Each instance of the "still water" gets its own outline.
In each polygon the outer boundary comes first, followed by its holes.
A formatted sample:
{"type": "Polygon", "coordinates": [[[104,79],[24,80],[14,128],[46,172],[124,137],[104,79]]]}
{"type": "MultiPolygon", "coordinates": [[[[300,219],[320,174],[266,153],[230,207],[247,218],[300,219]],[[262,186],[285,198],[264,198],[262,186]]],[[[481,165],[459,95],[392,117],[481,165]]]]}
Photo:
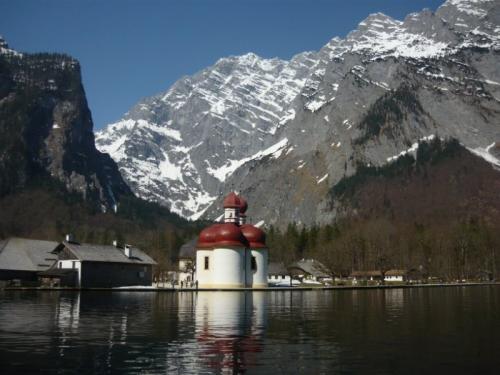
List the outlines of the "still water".
{"type": "Polygon", "coordinates": [[[315,291],[159,293],[155,292],[0,292],[0,374],[63,373],[89,373],[200,374],[219,373],[278,374],[418,374],[427,373],[500,374],[500,286],[372,290],[315,291]]]}

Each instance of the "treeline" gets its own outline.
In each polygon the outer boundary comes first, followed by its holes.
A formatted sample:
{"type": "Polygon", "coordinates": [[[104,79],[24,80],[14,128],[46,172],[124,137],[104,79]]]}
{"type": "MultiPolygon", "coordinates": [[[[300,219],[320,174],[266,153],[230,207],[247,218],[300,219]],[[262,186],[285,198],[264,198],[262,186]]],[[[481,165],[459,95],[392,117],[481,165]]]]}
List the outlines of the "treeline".
{"type": "Polygon", "coordinates": [[[287,264],[302,258],[313,258],[323,263],[332,275],[347,275],[356,270],[379,270],[383,272],[390,269],[418,270],[425,277],[433,277],[450,280],[497,278],[500,267],[500,226],[485,222],[479,218],[472,218],[433,225],[397,222],[386,219],[351,219],[341,220],[332,225],[303,227],[291,223],[284,231],[271,227],[268,231],[268,242],[271,261],[281,261],[287,264]]]}
{"type": "Polygon", "coordinates": [[[172,213],[167,209],[156,204],[144,201],[134,197],[121,197],[118,213],[100,211],[93,203],[86,201],[77,193],[71,193],[60,187],[60,183],[46,181],[37,187],[30,186],[0,198],[0,239],[14,236],[56,241],[61,241],[67,233],[73,234],[78,242],[111,245],[115,239],[120,243],[128,243],[138,247],[150,254],[158,263],[158,272],[173,268],[180,246],[199,232],[201,224],[189,222],[172,213]]]}

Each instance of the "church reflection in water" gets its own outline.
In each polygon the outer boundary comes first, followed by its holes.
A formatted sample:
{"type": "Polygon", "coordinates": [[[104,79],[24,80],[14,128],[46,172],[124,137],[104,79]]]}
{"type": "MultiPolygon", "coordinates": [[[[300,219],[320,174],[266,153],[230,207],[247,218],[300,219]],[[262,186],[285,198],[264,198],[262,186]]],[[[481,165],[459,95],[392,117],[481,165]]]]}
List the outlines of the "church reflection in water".
{"type": "Polygon", "coordinates": [[[223,293],[198,293],[196,300],[195,317],[196,339],[200,346],[200,354],[209,368],[218,369],[229,372],[239,372],[256,365],[256,354],[263,350],[263,338],[266,322],[265,293],[221,292],[223,293]]]}
{"type": "Polygon", "coordinates": [[[118,293],[110,295],[91,293],[61,295],[54,305],[55,340],[54,345],[58,349],[53,362],[59,364],[70,359],[77,369],[87,361],[82,350],[89,351],[92,346],[99,346],[99,351],[94,353],[95,364],[110,369],[120,369],[124,363],[155,372],[196,373],[207,371],[218,373],[240,373],[257,365],[257,354],[263,351],[263,340],[266,327],[266,292],[181,292],[177,293],[118,293]]]}

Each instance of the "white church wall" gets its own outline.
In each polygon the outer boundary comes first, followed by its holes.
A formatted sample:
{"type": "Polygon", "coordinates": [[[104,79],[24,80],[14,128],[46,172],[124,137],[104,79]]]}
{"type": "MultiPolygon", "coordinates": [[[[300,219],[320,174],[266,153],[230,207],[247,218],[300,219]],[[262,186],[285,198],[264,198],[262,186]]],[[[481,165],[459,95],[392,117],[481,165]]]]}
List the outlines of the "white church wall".
{"type": "Polygon", "coordinates": [[[245,286],[245,249],[242,247],[227,247],[225,248],[217,248],[213,250],[213,264],[214,266],[212,270],[212,286],[217,287],[234,287],[236,288],[245,286]]]}
{"type": "Polygon", "coordinates": [[[199,287],[210,287],[212,284],[212,270],[214,265],[213,258],[213,250],[204,250],[198,249],[196,253],[196,278],[199,287]],[[208,257],[208,269],[205,269],[205,258],[208,257]]]}
{"type": "Polygon", "coordinates": [[[252,279],[252,287],[257,288],[262,288],[268,286],[268,279],[267,281],[268,273],[268,249],[264,248],[265,249],[252,249],[250,253],[252,257],[255,257],[256,265],[256,271],[251,271],[252,279]]]}

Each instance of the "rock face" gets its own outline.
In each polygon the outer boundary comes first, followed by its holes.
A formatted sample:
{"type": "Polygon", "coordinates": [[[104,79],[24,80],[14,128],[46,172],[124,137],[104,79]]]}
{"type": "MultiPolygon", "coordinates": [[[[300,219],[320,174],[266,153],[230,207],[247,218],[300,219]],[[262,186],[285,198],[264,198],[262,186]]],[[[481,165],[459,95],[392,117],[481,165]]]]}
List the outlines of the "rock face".
{"type": "Polygon", "coordinates": [[[427,10],[409,15],[402,22],[381,14],[372,14],[344,39],[334,38],[319,51],[297,55],[290,62],[262,59],[254,55],[226,58],[194,76],[181,79],[167,92],[141,102],[118,123],[110,125],[97,136],[98,148],[110,153],[134,191],[144,198],[160,202],[186,217],[216,217],[211,205],[217,205],[221,193],[236,189],[256,203],[249,214],[270,224],[294,221],[307,224],[329,222],[337,213],[336,204],[332,205],[330,191],[341,179],[354,173],[359,165],[383,165],[408,152],[414,152],[417,142],[436,137],[457,139],[472,152],[488,161],[495,167],[500,166],[497,143],[500,137],[500,0],[448,0],[435,13],[427,10]]]}
{"type": "Polygon", "coordinates": [[[221,59],[213,66],[204,70],[193,76],[180,79],[168,91],[140,102],[125,115],[124,119],[97,133],[96,140],[99,149],[110,154],[119,165],[122,173],[131,187],[138,196],[167,205],[172,211],[187,217],[196,218],[218,196],[227,177],[243,163],[245,159],[272,145],[275,135],[283,120],[294,114],[287,111],[287,107],[302,89],[312,67],[316,62],[308,52],[297,56],[289,62],[277,59],[265,60],[253,54],[221,59]]]}
{"type": "Polygon", "coordinates": [[[114,161],[108,155],[100,153],[95,147],[92,121],[81,82],[80,67],[77,61],[69,56],[57,54],[21,54],[9,48],[4,39],[0,38],[0,194],[6,194],[31,183],[45,183],[51,180],[63,183],[69,191],[81,193],[85,198],[99,204],[103,209],[114,208],[121,195],[133,195],[123,180],[114,161]]]}

